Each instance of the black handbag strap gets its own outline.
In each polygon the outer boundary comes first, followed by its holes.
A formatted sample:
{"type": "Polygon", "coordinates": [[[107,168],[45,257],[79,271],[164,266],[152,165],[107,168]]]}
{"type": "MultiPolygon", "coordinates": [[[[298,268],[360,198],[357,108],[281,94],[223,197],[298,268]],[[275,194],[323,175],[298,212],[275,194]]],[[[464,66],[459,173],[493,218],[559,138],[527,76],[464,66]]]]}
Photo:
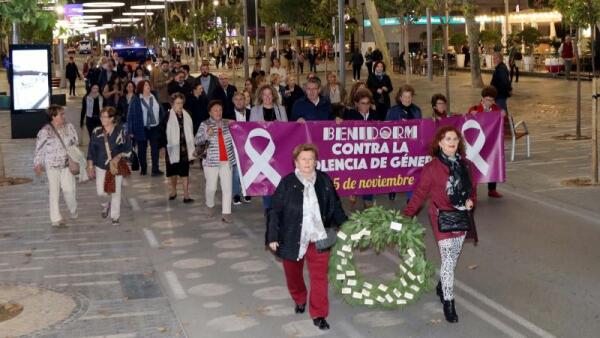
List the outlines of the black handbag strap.
{"type": "Polygon", "coordinates": [[[66,146],[62,138],[56,129],[52,124],[53,123],[49,123],[50,126],[53,131],[57,136],[61,144],[67,153],[68,153],[67,147],[66,146]]]}

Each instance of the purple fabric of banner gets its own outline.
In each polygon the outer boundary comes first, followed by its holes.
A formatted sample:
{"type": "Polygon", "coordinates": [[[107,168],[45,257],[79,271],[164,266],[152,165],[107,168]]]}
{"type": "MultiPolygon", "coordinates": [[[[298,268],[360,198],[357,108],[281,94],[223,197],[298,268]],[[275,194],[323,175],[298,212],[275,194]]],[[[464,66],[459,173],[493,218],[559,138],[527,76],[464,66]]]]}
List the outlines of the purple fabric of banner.
{"type": "Polygon", "coordinates": [[[230,126],[237,158],[238,168],[244,191],[248,196],[260,196],[272,194],[281,178],[292,172],[294,168],[292,151],[298,145],[304,143],[315,143],[319,149],[318,169],[329,173],[340,195],[356,195],[411,191],[418,181],[421,168],[432,159],[429,153],[430,143],[439,127],[445,125],[453,125],[464,133],[468,157],[474,164],[475,180],[480,183],[505,181],[505,173],[503,120],[500,112],[472,114],[460,115],[437,121],[431,119],[377,122],[367,121],[345,121],[340,124],[333,122],[308,122],[304,124],[292,122],[233,122],[230,126]]]}

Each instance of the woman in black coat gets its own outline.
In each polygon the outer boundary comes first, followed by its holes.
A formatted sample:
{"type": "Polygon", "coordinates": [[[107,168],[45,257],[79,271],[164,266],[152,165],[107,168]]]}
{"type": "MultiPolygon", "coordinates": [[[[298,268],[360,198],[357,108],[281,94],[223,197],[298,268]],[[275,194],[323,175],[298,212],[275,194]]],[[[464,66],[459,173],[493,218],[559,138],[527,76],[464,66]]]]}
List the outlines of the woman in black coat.
{"type": "Polygon", "coordinates": [[[208,109],[208,100],[207,96],[204,92],[203,88],[200,82],[197,82],[192,89],[191,93],[189,93],[186,97],[184,108],[191,116],[193,121],[193,131],[195,135],[199,127],[202,122],[209,118],[208,109]]]}
{"type": "Polygon", "coordinates": [[[309,311],[315,326],[322,330],[330,329],[326,319],[329,310],[327,273],[328,275],[329,249],[317,250],[317,243],[337,234],[334,229],[344,223],[347,219],[332,181],[326,173],[316,170],[318,151],[314,144],[301,144],[295,148],[293,153],[296,170],[282,179],[273,195],[266,236],[269,247],[282,260],[289,293],[296,304],[295,313],[304,313],[306,304],[307,291],[303,276],[303,264],[307,261],[310,278],[310,297],[309,311]]]}
{"type": "Polygon", "coordinates": [[[392,83],[390,77],[385,72],[385,64],[380,61],[374,63],[373,72],[369,76],[367,82],[367,86],[373,95],[373,99],[375,102],[377,112],[379,116],[385,116],[390,107],[390,94],[393,89],[392,83]]]}

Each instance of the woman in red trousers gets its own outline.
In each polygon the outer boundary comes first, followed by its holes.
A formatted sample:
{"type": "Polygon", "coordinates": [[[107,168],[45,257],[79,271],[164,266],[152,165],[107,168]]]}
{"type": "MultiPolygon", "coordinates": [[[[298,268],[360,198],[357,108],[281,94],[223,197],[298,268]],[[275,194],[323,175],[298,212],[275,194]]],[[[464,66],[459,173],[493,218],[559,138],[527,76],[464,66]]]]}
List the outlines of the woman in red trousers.
{"type": "Polygon", "coordinates": [[[309,311],[315,326],[322,330],[330,329],[326,319],[329,310],[328,297],[328,272],[329,250],[318,250],[315,243],[326,239],[336,233],[328,229],[341,226],[347,219],[332,181],[327,174],[316,169],[318,150],[314,144],[301,144],[295,148],[293,154],[296,170],[282,179],[273,196],[266,236],[270,248],[282,260],[289,293],[296,304],[295,313],[304,313],[306,304],[307,291],[303,276],[303,265],[306,260],[310,278],[310,296],[309,311]]]}
{"type": "MultiPolygon", "coordinates": [[[[472,163],[464,157],[464,142],[462,134],[454,126],[443,126],[437,132],[431,146],[432,161],[424,166],[416,189],[407,207],[404,211],[405,215],[411,217],[417,214],[422,204],[429,198],[430,200],[428,212],[434,236],[438,244],[441,257],[440,278],[437,288],[437,293],[442,303],[445,317],[448,322],[458,322],[458,317],[455,310],[453,286],[454,280],[454,271],[467,233],[463,231],[455,232],[440,232],[438,226],[438,210],[470,210],[474,208],[476,197],[476,183],[472,178],[472,163]]],[[[470,228],[474,231],[474,225],[470,228]]]]}

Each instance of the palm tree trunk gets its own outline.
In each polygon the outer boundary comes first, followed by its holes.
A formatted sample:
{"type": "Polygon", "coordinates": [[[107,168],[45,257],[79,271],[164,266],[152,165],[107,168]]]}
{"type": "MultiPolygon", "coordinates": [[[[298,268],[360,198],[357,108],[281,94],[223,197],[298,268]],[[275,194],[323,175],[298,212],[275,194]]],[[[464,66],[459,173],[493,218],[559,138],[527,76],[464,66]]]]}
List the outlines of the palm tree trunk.
{"type": "Polygon", "coordinates": [[[483,88],[483,83],[481,72],[480,57],[478,45],[479,39],[479,24],[475,20],[475,0],[466,0],[465,5],[465,19],[467,27],[470,53],[470,59],[471,79],[472,87],[477,88],[483,88]]]}
{"type": "Polygon", "coordinates": [[[387,46],[387,42],[382,28],[379,22],[379,16],[375,5],[374,0],[365,0],[365,8],[367,11],[368,16],[371,23],[371,27],[374,35],[377,48],[379,48],[383,55],[383,60],[386,65],[390,67],[391,63],[390,54],[387,46]]]}
{"type": "Polygon", "coordinates": [[[577,27],[574,42],[574,52],[576,64],[577,87],[576,94],[576,139],[581,139],[581,79],[580,72],[581,68],[579,54],[579,50],[578,46],[579,42],[579,32],[581,28],[577,27]]]}

